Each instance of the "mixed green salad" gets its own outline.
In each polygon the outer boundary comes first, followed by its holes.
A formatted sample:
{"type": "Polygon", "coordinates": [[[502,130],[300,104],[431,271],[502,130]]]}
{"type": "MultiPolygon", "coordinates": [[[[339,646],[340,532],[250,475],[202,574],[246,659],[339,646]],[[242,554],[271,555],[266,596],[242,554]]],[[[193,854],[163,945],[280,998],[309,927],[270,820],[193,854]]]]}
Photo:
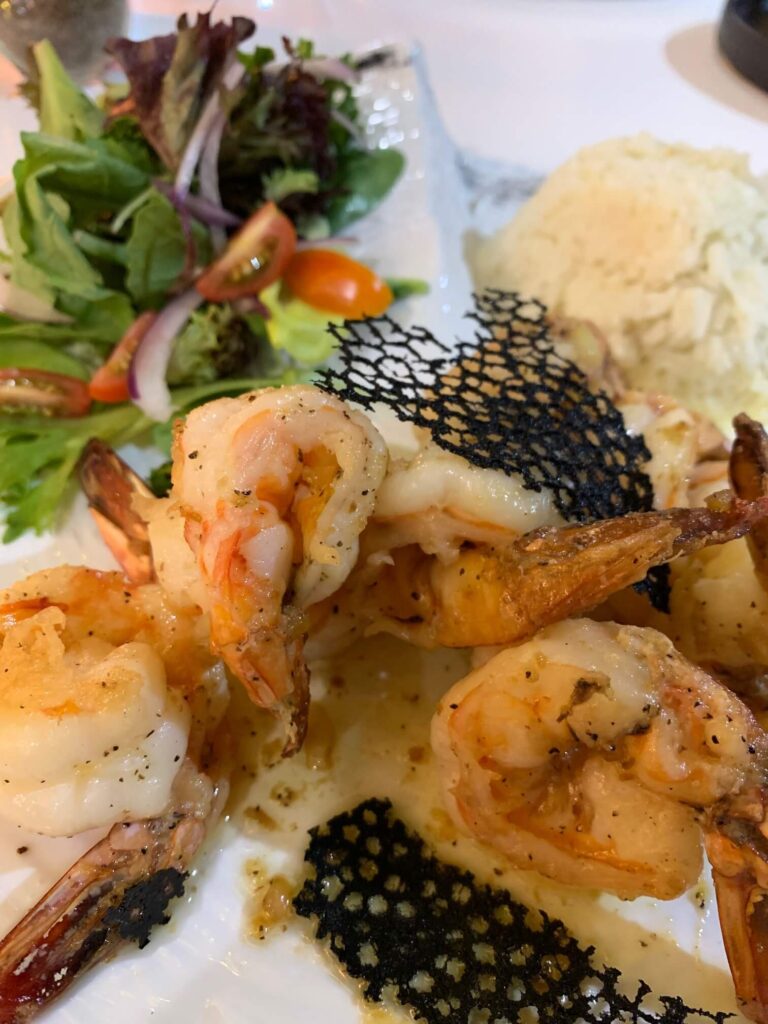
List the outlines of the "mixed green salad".
{"type": "Polygon", "coordinates": [[[325,330],[329,319],[379,315],[400,295],[423,289],[418,282],[388,282],[325,241],[371,210],[387,194],[403,171],[403,156],[394,149],[367,149],[354,93],[355,61],[317,57],[310,42],[285,43],[283,55],[261,46],[246,54],[239,49],[256,29],[247,17],[216,23],[206,13],[193,22],[182,16],[174,33],[140,41],[113,39],[107,48],[125,72],[125,85],[107,85],[97,102],[76,87],[47,41],[34,46],[35,72],[23,89],[39,116],[39,132],[22,134],[23,156],[13,168],[14,191],[2,203],[5,250],[0,256],[0,499],[5,507],[5,540],[54,526],[83,446],[93,436],[116,446],[142,437],[167,446],[170,418],[213,396],[298,380],[329,357],[333,340],[325,330]]]}

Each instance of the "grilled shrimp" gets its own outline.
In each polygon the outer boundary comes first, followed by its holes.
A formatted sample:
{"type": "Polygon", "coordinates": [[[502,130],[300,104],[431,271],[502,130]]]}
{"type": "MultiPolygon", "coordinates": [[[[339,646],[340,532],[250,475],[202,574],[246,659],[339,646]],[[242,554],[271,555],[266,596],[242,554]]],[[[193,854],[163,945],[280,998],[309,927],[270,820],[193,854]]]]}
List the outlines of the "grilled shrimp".
{"type": "Polygon", "coordinates": [[[38,573],[0,593],[0,807],[0,815],[28,829],[51,835],[68,835],[119,820],[131,820],[155,815],[166,806],[174,777],[187,749],[192,722],[190,699],[198,687],[207,686],[216,661],[208,652],[206,636],[195,621],[176,612],[158,586],[130,587],[118,575],[79,568],[63,567],[38,573]]]}
{"type": "Polygon", "coordinates": [[[723,935],[738,995],[754,1019],[768,1021],[768,923],[763,909],[768,892],[768,738],[749,711],[733,693],[679,655],[667,638],[653,630],[573,619],[548,628],[524,644],[504,650],[451,689],[441,701],[433,721],[432,740],[448,806],[459,824],[482,842],[500,850],[516,867],[532,868],[566,883],[606,889],[628,899],[644,894],[668,900],[697,882],[700,871],[702,830],[715,881],[723,935]]]}
{"type": "MultiPolygon", "coordinates": [[[[673,570],[670,616],[653,623],[669,635],[682,653],[715,674],[743,696],[755,711],[768,711],[768,535],[765,524],[757,523],[745,538],[716,549],[702,551],[681,561],[673,570]]],[[[736,438],[731,452],[729,470],[733,488],[739,498],[752,501],[768,494],[768,437],[760,424],[742,415],[734,421],[736,438]]]]}
{"type": "Polygon", "coordinates": [[[364,535],[361,564],[344,589],[323,607],[327,623],[334,615],[355,617],[364,633],[387,632],[420,646],[470,647],[516,643],[533,635],[539,628],[596,606],[612,594],[644,578],[649,568],[710,544],[720,544],[744,534],[768,513],[767,501],[726,503],[727,495],[720,499],[721,508],[678,509],[629,515],[586,526],[553,527],[536,530],[502,546],[482,544],[463,545],[450,560],[430,555],[416,544],[366,555],[372,534],[364,535]]]}
{"type": "Polygon", "coordinates": [[[72,867],[0,944],[0,1023],[9,1024],[27,1020],[86,968],[132,938],[144,944],[152,924],[165,921],[165,904],[183,888],[183,875],[221,807],[227,786],[225,761],[219,756],[217,739],[227,701],[227,682],[223,667],[210,653],[205,622],[174,606],[158,585],[133,586],[117,574],[67,566],[37,573],[0,594],[0,817],[43,835],[65,836],[100,827],[109,833],[72,867]]]}
{"type": "Polygon", "coordinates": [[[307,628],[306,609],[337,591],[357,561],[359,537],[370,516],[388,462],[385,443],[366,417],[347,408],[342,402],[309,386],[294,386],[214,401],[191,412],[177,433],[174,444],[173,494],[186,521],[186,539],[195,552],[208,603],[212,645],[257,703],[281,714],[288,727],[287,753],[300,746],[306,726],[308,675],[302,651],[307,628]]]}

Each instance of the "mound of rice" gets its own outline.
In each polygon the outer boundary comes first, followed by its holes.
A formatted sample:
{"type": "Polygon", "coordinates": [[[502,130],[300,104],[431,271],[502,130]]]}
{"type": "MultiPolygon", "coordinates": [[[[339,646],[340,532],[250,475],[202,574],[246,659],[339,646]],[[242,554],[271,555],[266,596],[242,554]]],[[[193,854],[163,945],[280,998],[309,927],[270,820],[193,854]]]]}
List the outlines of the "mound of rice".
{"type": "Polygon", "coordinates": [[[582,150],[552,174],[507,227],[475,247],[473,262],[477,284],[508,288],[541,298],[554,312],[593,320],[606,332],[613,352],[631,384],[647,390],[668,392],[708,415],[726,430],[734,414],[744,410],[761,420],[768,418],[768,192],[751,173],[746,157],[726,149],[700,150],[684,145],[669,145],[644,135],[602,143],[582,150]]]}

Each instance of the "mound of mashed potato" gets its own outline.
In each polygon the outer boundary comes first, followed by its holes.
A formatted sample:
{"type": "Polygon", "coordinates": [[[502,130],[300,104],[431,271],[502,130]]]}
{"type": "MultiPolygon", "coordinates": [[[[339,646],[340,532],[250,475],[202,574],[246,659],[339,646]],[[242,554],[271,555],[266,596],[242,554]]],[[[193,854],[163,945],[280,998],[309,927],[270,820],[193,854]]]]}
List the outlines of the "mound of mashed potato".
{"type": "Polygon", "coordinates": [[[701,150],[685,145],[669,145],[645,135],[601,143],[584,149],[553,173],[506,227],[494,237],[476,242],[471,253],[477,283],[516,290],[542,299],[553,312],[592,320],[605,331],[613,352],[630,383],[646,390],[667,392],[711,417],[726,431],[734,414],[744,410],[762,421],[768,419],[768,191],[750,171],[746,157],[725,149],[701,150]]]}

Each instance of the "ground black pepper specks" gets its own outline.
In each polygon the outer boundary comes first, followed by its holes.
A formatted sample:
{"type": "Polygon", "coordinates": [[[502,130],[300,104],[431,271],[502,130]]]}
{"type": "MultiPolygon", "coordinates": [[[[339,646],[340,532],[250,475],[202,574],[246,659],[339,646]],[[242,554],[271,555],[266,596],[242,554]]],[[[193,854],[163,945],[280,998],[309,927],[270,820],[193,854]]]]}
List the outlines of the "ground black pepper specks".
{"type": "Polygon", "coordinates": [[[591,950],[581,948],[562,923],[516,903],[506,891],[478,884],[471,875],[436,859],[422,841],[396,818],[389,802],[373,799],[313,830],[305,858],[311,874],[293,903],[298,914],[315,920],[317,939],[328,939],[330,950],[351,976],[362,981],[365,998],[373,1002],[394,998],[429,1024],[512,1024],[519,1020],[571,1024],[575,1021],[692,1024],[711,1020],[720,1024],[730,1015],[693,1010],[677,997],[654,997],[643,983],[633,998],[619,991],[619,971],[594,965],[591,950]]]}
{"type": "MultiPolygon", "coordinates": [[[[641,436],[629,436],[621,413],[604,392],[593,389],[583,371],[557,352],[543,304],[494,289],[476,297],[475,309],[467,315],[476,325],[473,339],[446,346],[423,327],[403,328],[388,316],[328,326],[340,344],[335,367],[320,374],[318,386],[369,409],[379,401],[389,406],[399,418],[429,428],[437,445],[479,466],[519,475],[531,491],[552,490],[557,507],[567,521],[588,522],[653,508],[653,487],[644,467],[651,456],[641,436]]],[[[656,607],[667,611],[669,594],[667,567],[654,568],[643,585],[656,607]]]]}

